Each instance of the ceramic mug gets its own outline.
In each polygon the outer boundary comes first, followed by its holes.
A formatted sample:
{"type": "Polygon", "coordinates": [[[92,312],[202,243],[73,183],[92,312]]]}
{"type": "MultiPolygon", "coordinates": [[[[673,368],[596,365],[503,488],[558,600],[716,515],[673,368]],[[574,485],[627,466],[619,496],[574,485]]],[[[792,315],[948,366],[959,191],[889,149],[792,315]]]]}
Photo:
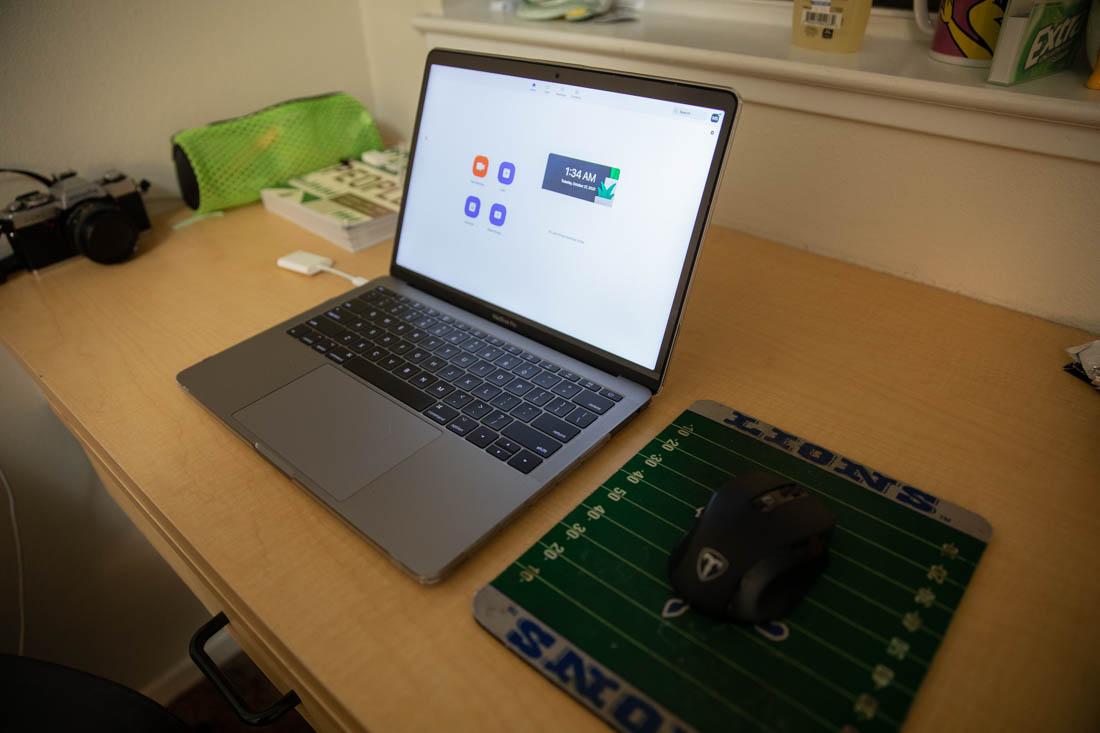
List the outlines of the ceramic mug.
{"type": "Polygon", "coordinates": [[[933,29],[924,0],[914,0],[914,12],[918,27],[933,37],[929,55],[935,60],[960,65],[975,67],[986,67],[990,65],[1001,25],[1007,0],[942,0],[939,12],[939,22],[933,29]]]}

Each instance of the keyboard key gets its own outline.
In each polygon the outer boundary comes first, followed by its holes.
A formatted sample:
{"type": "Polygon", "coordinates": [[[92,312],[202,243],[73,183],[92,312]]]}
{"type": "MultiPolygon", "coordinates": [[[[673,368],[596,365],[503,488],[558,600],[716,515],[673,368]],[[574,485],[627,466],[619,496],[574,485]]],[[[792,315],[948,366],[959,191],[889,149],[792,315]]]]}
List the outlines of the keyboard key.
{"type": "MultiPolygon", "coordinates": [[[[523,402],[511,410],[510,413],[515,418],[524,422],[530,422],[535,418],[543,414],[539,408],[527,402],[523,402]]],[[[558,418],[551,418],[556,420],[558,418]]]]}
{"type": "Polygon", "coordinates": [[[426,331],[416,328],[411,328],[403,335],[406,339],[414,343],[418,343],[428,337],[428,335],[426,331]]]}
{"type": "Polygon", "coordinates": [[[582,428],[586,427],[596,420],[598,416],[580,407],[578,407],[566,416],[566,421],[582,428]]]}
{"type": "Polygon", "coordinates": [[[429,329],[428,332],[434,336],[442,338],[453,332],[455,330],[444,323],[440,323],[429,329]]]}
{"type": "Polygon", "coordinates": [[[433,399],[418,390],[412,385],[381,369],[376,365],[365,360],[357,358],[344,363],[346,369],[416,410],[421,411],[433,403],[433,399]]]}
{"type": "Polygon", "coordinates": [[[422,389],[427,389],[438,381],[438,378],[427,372],[422,371],[409,381],[422,389]]]}
{"type": "Polygon", "coordinates": [[[383,368],[391,371],[398,368],[404,364],[404,360],[394,355],[390,354],[380,360],[379,365],[383,368]]]}
{"type": "Polygon", "coordinates": [[[504,351],[501,349],[494,346],[487,346],[476,353],[479,357],[488,361],[492,361],[504,355],[504,351]]]}
{"type": "Polygon", "coordinates": [[[547,371],[543,371],[532,379],[532,382],[537,385],[546,389],[550,389],[555,385],[562,381],[561,378],[547,371]]]}
{"type": "Polygon", "coordinates": [[[449,344],[447,344],[433,351],[439,358],[448,359],[448,360],[461,353],[458,348],[449,344]]]}
{"type": "Polygon", "coordinates": [[[554,398],[551,402],[546,405],[544,409],[548,412],[559,417],[564,417],[574,410],[575,406],[570,402],[561,398],[554,398]]]}
{"type": "Polygon", "coordinates": [[[574,402],[587,409],[598,414],[602,414],[615,404],[613,401],[586,390],[572,398],[574,402]]]}
{"type": "Polygon", "coordinates": [[[492,405],[504,411],[509,411],[521,402],[520,398],[510,394],[501,394],[491,402],[492,405]]]}
{"type": "Polygon", "coordinates": [[[477,421],[464,415],[459,415],[447,425],[448,429],[461,436],[465,436],[471,431],[475,429],[478,425],[477,421]]]}
{"type": "Polygon", "coordinates": [[[374,339],[380,337],[385,331],[380,327],[367,322],[360,321],[352,325],[353,329],[357,331],[362,336],[369,339],[374,339]]]}
{"type": "Polygon", "coordinates": [[[347,349],[346,347],[338,346],[337,348],[326,353],[325,356],[336,363],[341,364],[356,357],[355,353],[347,349]]]}
{"type": "Polygon", "coordinates": [[[435,373],[439,378],[449,382],[453,382],[464,374],[463,370],[451,364],[449,364],[436,372],[435,373]]]}
{"type": "Polygon", "coordinates": [[[549,414],[543,413],[531,422],[531,426],[538,429],[563,443],[567,442],[577,435],[580,431],[578,427],[567,423],[549,414]]]}
{"type": "Polygon", "coordinates": [[[470,333],[476,338],[480,339],[484,339],[487,334],[479,329],[475,328],[471,328],[470,333]]]}
{"type": "Polygon", "coordinates": [[[390,347],[391,351],[399,355],[403,355],[413,350],[415,346],[407,341],[402,340],[390,347]]]}
{"type": "Polygon", "coordinates": [[[491,429],[499,431],[513,421],[513,418],[503,412],[495,409],[491,414],[482,419],[482,423],[491,429]]]}
{"type": "Polygon", "coordinates": [[[438,323],[434,319],[427,316],[423,316],[412,322],[412,325],[419,330],[425,331],[438,323]]]}
{"type": "Polygon", "coordinates": [[[346,320],[350,319],[350,315],[345,311],[338,309],[333,309],[326,312],[324,315],[328,318],[337,323],[342,323],[346,320]]]}
{"type": "Polygon", "coordinates": [[[311,347],[315,344],[324,339],[325,338],[316,332],[311,331],[300,336],[299,335],[299,340],[306,345],[311,347]]]}
{"type": "Polygon", "coordinates": [[[480,448],[484,448],[491,444],[498,437],[497,433],[483,426],[479,426],[471,431],[467,436],[466,440],[476,445],[480,448]]]}
{"type": "Polygon", "coordinates": [[[371,350],[375,346],[368,340],[358,336],[349,346],[350,349],[358,353],[362,353],[371,350]]]}
{"type": "Polygon", "coordinates": [[[522,350],[515,346],[511,344],[505,343],[502,348],[510,354],[518,356],[522,353],[522,350]]]}
{"type": "Polygon", "coordinates": [[[445,397],[455,390],[453,386],[445,382],[437,382],[427,389],[427,393],[436,399],[441,399],[445,397]]]}
{"type": "Polygon", "coordinates": [[[514,379],[514,378],[509,371],[503,369],[499,369],[486,378],[488,382],[500,387],[504,386],[514,379]]]}
{"type": "Polygon", "coordinates": [[[507,464],[525,474],[529,473],[536,468],[542,463],[542,459],[527,451],[522,451],[509,459],[507,464]]]}
{"type": "Polygon", "coordinates": [[[507,391],[518,396],[522,396],[534,388],[534,385],[524,379],[516,378],[508,383],[504,388],[507,391]]]}
{"type": "Polygon", "coordinates": [[[460,388],[467,391],[471,391],[475,389],[483,383],[483,381],[469,374],[465,374],[454,383],[460,388]]]}
{"type": "Polygon", "coordinates": [[[550,390],[554,393],[564,398],[571,399],[578,393],[583,391],[580,386],[563,381],[550,390]]]}
{"type": "Polygon", "coordinates": [[[509,370],[509,371],[521,363],[521,359],[517,356],[514,356],[510,354],[507,354],[493,361],[500,369],[509,370]]]}
{"type": "Polygon", "coordinates": [[[452,324],[455,328],[461,331],[468,331],[471,327],[467,324],[463,322],[457,320],[452,324]]]}
{"type": "Polygon", "coordinates": [[[492,363],[485,361],[481,361],[476,364],[468,368],[468,371],[476,376],[483,378],[495,371],[496,367],[492,363]]]}
{"type": "Polygon", "coordinates": [[[519,451],[523,447],[511,439],[501,436],[493,445],[501,448],[510,456],[519,451]]]}
{"type": "Polygon", "coordinates": [[[563,369],[559,372],[559,376],[560,376],[567,381],[572,382],[576,382],[581,378],[576,374],[568,370],[563,369]]]}
{"type": "Polygon", "coordinates": [[[433,351],[443,345],[444,341],[441,339],[433,336],[426,339],[420,343],[421,348],[431,351],[433,351]]]}
{"type": "Polygon", "coordinates": [[[443,359],[434,356],[422,363],[422,368],[430,372],[434,373],[445,366],[447,366],[447,362],[443,359]]]}
{"type": "Polygon", "coordinates": [[[349,347],[354,343],[358,342],[360,339],[359,335],[350,331],[344,331],[339,337],[335,339],[337,343],[343,346],[349,347]]]}
{"type": "Polygon", "coordinates": [[[461,345],[461,349],[469,353],[476,353],[487,346],[485,342],[475,338],[469,338],[461,345]]]}
{"type": "Polygon", "coordinates": [[[395,374],[404,379],[409,380],[418,375],[421,371],[419,368],[412,364],[407,363],[398,369],[394,370],[394,374],[395,374]]]}
{"type": "Polygon", "coordinates": [[[579,383],[584,388],[592,391],[599,392],[602,388],[602,386],[590,380],[586,379],[581,379],[579,383]]]}
{"type": "Polygon", "coordinates": [[[502,431],[503,435],[517,442],[540,457],[546,458],[552,455],[561,447],[561,443],[540,431],[518,422],[514,422],[502,431]]]}
{"type": "Polygon", "coordinates": [[[537,356],[527,351],[521,353],[520,357],[525,361],[530,363],[536,366],[540,360],[537,356]]]}
{"type": "Polygon", "coordinates": [[[491,384],[483,383],[481,385],[470,391],[476,396],[484,400],[491,400],[501,393],[501,389],[491,384]]]}
{"type": "Polygon", "coordinates": [[[312,329],[305,324],[299,324],[301,325],[293,326],[285,332],[294,338],[298,338],[303,335],[311,333],[312,329]]]}
{"type": "Polygon", "coordinates": [[[362,301],[357,299],[351,299],[341,304],[343,308],[345,308],[358,314],[363,314],[370,310],[370,306],[362,301]]]}
{"type": "Polygon", "coordinates": [[[471,395],[461,391],[456,391],[443,399],[444,403],[457,409],[461,409],[464,407],[474,399],[471,395]]]}
{"type": "Polygon", "coordinates": [[[512,457],[513,453],[506,450],[495,443],[494,443],[485,449],[487,453],[500,460],[505,461],[512,457]]]}
{"type": "Polygon", "coordinates": [[[534,377],[540,373],[540,371],[537,366],[525,362],[512,370],[514,374],[525,379],[531,380],[534,377]]]}
{"type": "Polygon", "coordinates": [[[393,333],[400,336],[404,336],[410,331],[415,330],[409,324],[405,323],[398,323],[393,329],[393,333]]]}
{"type": "Polygon", "coordinates": [[[557,373],[561,368],[549,361],[543,360],[537,365],[542,369],[548,371],[552,373],[557,373]]]}
{"type": "Polygon", "coordinates": [[[462,353],[451,359],[451,363],[464,369],[474,364],[478,361],[477,357],[468,353],[462,353]]]}
{"type": "Polygon", "coordinates": [[[439,320],[440,320],[447,324],[453,323],[455,319],[449,315],[443,314],[439,316],[439,320]]]}
{"type": "Polygon", "coordinates": [[[606,388],[599,390],[599,394],[602,396],[612,400],[612,401],[617,402],[621,400],[623,396],[618,393],[606,388]]]}
{"type": "Polygon", "coordinates": [[[494,346],[502,346],[504,343],[504,341],[494,336],[489,336],[485,339],[490,344],[494,346]]]}
{"type": "Polygon", "coordinates": [[[387,332],[382,334],[381,336],[375,339],[375,343],[388,349],[392,348],[392,346],[400,341],[399,337],[396,336],[387,332]]]}
{"type": "Polygon", "coordinates": [[[457,345],[472,338],[468,334],[461,331],[454,331],[443,338],[448,342],[454,345],[457,345]]]}
{"type": "Polygon", "coordinates": [[[423,413],[439,424],[444,425],[459,415],[458,411],[440,402],[431,404],[423,413]]]}
{"type": "Polygon", "coordinates": [[[309,320],[308,325],[325,335],[331,337],[336,337],[344,332],[344,328],[336,322],[325,318],[318,317],[309,320]]]}
{"type": "Polygon", "coordinates": [[[409,361],[418,364],[426,359],[430,356],[429,352],[418,348],[404,355],[404,358],[409,361]]]}
{"type": "Polygon", "coordinates": [[[493,411],[493,407],[485,402],[480,400],[475,400],[466,406],[463,410],[464,413],[475,419],[481,420],[483,418],[489,413],[493,411]]]}
{"type": "Polygon", "coordinates": [[[551,400],[553,396],[551,393],[537,387],[528,392],[524,397],[525,400],[541,407],[551,400]]]}
{"type": "Polygon", "coordinates": [[[375,362],[381,359],[389,353],[386,350],[380,347],[375,346],[375,347],[368,349],[362,356],[370,361],[375,362]]]}
{"type": "Polygon", "coordinates": [[[384,287],[379,285],[360,296],[360,299],[366,302],[372,302],[383,296],[387,291],[384,287]]]}

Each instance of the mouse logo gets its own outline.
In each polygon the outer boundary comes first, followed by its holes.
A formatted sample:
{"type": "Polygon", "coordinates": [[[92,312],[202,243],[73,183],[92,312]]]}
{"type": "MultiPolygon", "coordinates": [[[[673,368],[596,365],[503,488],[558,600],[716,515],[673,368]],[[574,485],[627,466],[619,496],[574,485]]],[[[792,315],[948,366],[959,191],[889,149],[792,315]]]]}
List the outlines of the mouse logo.
{"type": "Polygon", "coordinates": [[[720,553],[710,548],[703,548],[698,556],[697,563],[697,574],[700,581],[705,582],[713,580],[722,575],[727,569],[729,564],[725,557],[720,553]]]}

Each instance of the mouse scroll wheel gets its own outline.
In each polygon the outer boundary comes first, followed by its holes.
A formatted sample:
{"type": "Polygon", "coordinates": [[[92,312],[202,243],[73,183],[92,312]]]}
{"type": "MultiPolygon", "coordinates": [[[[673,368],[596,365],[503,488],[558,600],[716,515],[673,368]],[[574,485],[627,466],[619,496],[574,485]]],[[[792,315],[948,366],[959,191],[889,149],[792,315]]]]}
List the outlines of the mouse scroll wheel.
{"type": "Polygon", "coordinates": [[[782,505],[790,501],[805,495],[807,493],[805,488],[797,484],[789,484],[777,488],[760,495],[754,499],[753,504],[754,508],[762,512],[769,512],[782,505]]]}

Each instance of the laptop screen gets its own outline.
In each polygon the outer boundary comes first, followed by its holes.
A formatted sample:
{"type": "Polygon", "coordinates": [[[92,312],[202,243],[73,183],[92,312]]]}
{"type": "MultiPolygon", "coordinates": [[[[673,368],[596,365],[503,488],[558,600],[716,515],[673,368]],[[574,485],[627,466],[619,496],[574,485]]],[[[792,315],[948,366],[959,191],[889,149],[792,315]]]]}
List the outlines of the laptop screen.
{"type": "Polygon", "coordinates": [[[659,99],[433,63],[427,80],[395,261],[399,265],[651,371],[656,367],[721,130],[723,111],[659,99]]]}

